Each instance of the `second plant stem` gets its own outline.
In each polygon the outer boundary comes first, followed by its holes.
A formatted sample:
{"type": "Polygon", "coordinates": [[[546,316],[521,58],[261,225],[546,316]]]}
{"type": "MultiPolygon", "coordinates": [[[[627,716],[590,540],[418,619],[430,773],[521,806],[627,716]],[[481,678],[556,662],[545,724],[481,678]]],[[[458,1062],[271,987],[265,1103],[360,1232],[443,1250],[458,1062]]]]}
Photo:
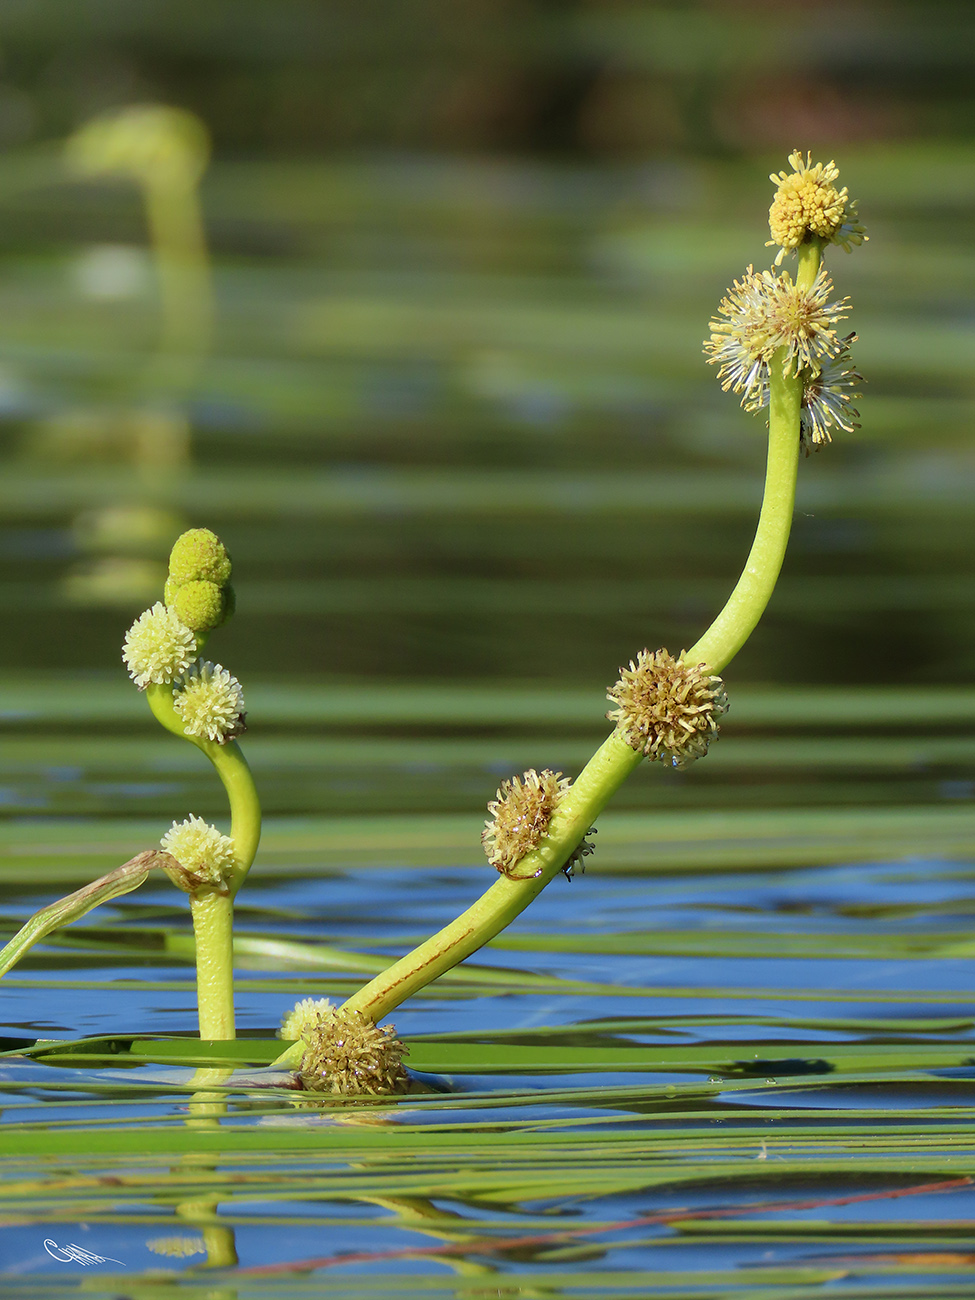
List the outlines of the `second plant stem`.
{"type": "MultiPolygon", "coordinates": [[[[343,1008],[378,1021],[426,984],[482,947],[524,910],[568,860],[608,801],[644,757],[614,731],[603,743],[560,801],[543,842],[517,864],[518,878],[502,876],[474,904],[442,930],[387,969],[347,1000],[343,1008]]],[[[681,657],[719,673],[747,640],[766,608],[781,569],[793,518],[799,451],[800,414],[803,390],[802,378],[783,369],[783,353],[776,353],[770,360],[769,442],[764,497],[755,537],[744,570],[727,603],[704,635],[681,657]]],[[[797,280],[800,287],[811,288],[820,267],[821,245],[816,240],[800,247],[797,280]]],[[[305,1046],[300,1042],[287,1049],[274,1064],[278,1067],[295,1067],[300,1061],[305,1046]]]]}

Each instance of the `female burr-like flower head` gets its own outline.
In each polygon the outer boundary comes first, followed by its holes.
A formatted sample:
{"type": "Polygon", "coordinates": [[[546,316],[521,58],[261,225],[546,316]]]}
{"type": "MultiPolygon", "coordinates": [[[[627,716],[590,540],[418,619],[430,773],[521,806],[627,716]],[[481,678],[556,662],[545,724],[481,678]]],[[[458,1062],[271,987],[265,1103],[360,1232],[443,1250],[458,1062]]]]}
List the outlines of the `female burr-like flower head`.
{"type": "Polygon", "coordinates": [[[833,285],[828,275],[821,269],[811,289],[802,289],[785,273],[759,272],[749,265],[743,278],[736,282],[719,304],[718,316],[710,322],[711,338],[703,345],[709,364],[718,364],[718,378],[724,391],[745,392],[744,406],[753,390],[766,381],[772,355],[781,347],[784,373],[797,373],[801,368],[816,371],[843,349],[833,326],[847,315],[848,299],[830,302],[833,285]]]}
{"type": "Polygon", "coordinates": [[[780,265],[785,255],[796,248],[811,236],[842,246],[847,252],[867,239],[863,225],[859,221],[856,202],[850,200],[846,186],[838,191],[834,184],[840,174],[832,159],[828,164],[812,163],[810,153],[804,159],[797,149],[789,157],[789,163],[795,170],[791,173],[782,172],[770,175],[770,179],[777,187],[769,213],[771,239],[766,246],[780,246],[774,264],[780,265]]]}
{"type": "Polygon", "coordinates": [[[234,864],[234,845],[232,839],[220,833],[216,828],[195,815],[191,815],[181,823],[174,822],[161,841],[162,848],[172,856],[182,869],[181,873],[169,873],[174,882],[187,893],[194,893],[203,889],[225,892],[227,878],[234,864]]]}
{"type": "Polygon", "coordinates": [[[721,677],[708,673],[705,665],[692,665],[673,657],[665,648],[652,653],[644,649],[627,669],[621,669],[621,678],[606,696],[618,707],[607,714],[607,719],[614,720],[625,742],[652,760],[659,760],[678,769],[707,754],[711,740],[718,735],[718,720],[729,708],[721,677]]]}
{"type": "Polygon", "coordinates": [[[302,1041],[305,1047],[298,1073],[305,1090],[349,1096],[377,1096],[409,1092],[410,1078],[401,1060],[409,1049],[397,1038],[393,1025],[380,1027],[359,1012],[333,1006],[326,999],[310,999],[301,1000],[284,1020],[281,1032],[283,1038],[302,1041]]]}
{"type": "Polygon", "coordinates": [[[146,611],[135,621],[126,634],[122,657],[135,684],[143,691],[150,683],[169,683],[185,671],[197,655],[197,637],[179,618],[176,613],[158,602],[151,609],[146,611]]]}
{"type": "Polygon", "coordinates": [[[481,839],[489,861],[502,874],[507,875],[526,854],[538,846],[548,829],[552,815],[570,785],[570,781],[546,768],[540,773],[530,769],[522,775],[502,782],[495,800],[487,804],[491,819],[487,821],[481,839]]]}
{"type": "Polygon", "coordinates": [[[244,697],[239,681],[220,665],[206,661],[191,666],[178,682],[172,703],[183,722],[185,735],[204,738],[222,744],[244,731],[244,697]]]}

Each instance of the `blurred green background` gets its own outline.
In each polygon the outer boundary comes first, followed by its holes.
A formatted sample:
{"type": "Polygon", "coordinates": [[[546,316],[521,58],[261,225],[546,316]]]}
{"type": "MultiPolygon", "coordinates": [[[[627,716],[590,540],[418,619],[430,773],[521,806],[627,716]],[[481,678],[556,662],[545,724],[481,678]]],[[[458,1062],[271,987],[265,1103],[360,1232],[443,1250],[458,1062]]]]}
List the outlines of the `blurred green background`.
{"type": "Polygon", "coordinates": [[[0,591],[5,627],[0,662],[12,691],[47,670],[117,674],[123,629],[156,596],[160,558],[180,527],[207,523],[225,538],[235,558],[240,612],[211,648],[237,675],[295,682],[472,679],[601,687],[643,645],[686,646],[718,610],[746,555],[760,497],[764,426],[719,391],[700,349],[720,294],[747,263],[766,264],[767,175],[797,146],[838,162],[872,237],[854,256],[830,255],[838,292],[854,296],[864,427],[802,465],[794,542],[770,613],[729,674],[738,683],[957,684],[971,677],[975,599],[972,571],[975,144],[975,13],[964,4],[418,2],[129,3],[33,0],[0,13],[0,591]],[[193,111],[213,138],[201,196],[215,302],[212,338],[192,315],[206,312],[207,270],[173,246],[168,310],[165,249],[152,251],[144,194],[162,173],[81,175],[65,165],[63,140],[97,114],[152,101],[193,111]]]}

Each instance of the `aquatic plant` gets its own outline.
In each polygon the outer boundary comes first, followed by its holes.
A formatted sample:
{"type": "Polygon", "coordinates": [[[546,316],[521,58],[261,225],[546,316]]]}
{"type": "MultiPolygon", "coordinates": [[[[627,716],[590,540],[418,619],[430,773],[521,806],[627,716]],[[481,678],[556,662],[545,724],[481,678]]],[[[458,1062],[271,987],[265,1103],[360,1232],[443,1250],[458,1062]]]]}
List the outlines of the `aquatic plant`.
{"type": "MultiPolygon", "coordinates": [[[[593,847],[585,840],[606,803],[643,758],[680,768],[705,756],[728,704],[720,674],[746,642],[764,612],[779,576],[791,528],[800,453],[829,442],[831,429],[851,429],[858,416],[852,405],[860,379],[849,358],[854,335],[839,339],[835,326],[847,316],[848,300],[836,300],[822,257],[830,243],[849,250],[867,238],[846,189],[837,190],[835,164],[816,164],[796,151],[788,159],[794,171],[770,176],[776,190],[769,212],[770,244],[778,247],[773,269],[756,272],[751,265],[719,304],[704,351],[724,390],[739,394],[746,411],[768,411],[769,442],[764,495],[755,537],[740,578],[722,610],[696,643],[675,657],[667,649],[641,650],[608,693],[615,728],[575,780],[568,782],[557,773],[529,771],[501,784],[483,838],[488,857],[501,876],[467,911],[349,997],[342,1010],[378,1022],[411,995],[473,953],[504,929],[560,871],[566,870],[593,847]],[[795,276],[780,267],[791,252],[797,259],[795,276]]],[[[274,1065],[301,1069],[310,1052],[306,1036],[285,1051],[274,1065]]]]}
{"type": "Polygon", "coordinates": [[[232,817],[229,837],[193,813],[181,823],[174,822],[157,849],[144,851],[116,870],[35,914],[0,953],[0,975],[13,966],[30,946],[99,905],[139,887],[154,869],[161,869],[189,897],[195,940],[200,1037],[231,1040],[235,1034],[233,991],[233,900],[254,860],[261,833],[261,809],[252,776],[235,738],[245,729],[244,698],[240,683],[223,666],[198,659],[210,633],[230,616],[234,607],[230,559],[223,544],[210,530],[199,528],[184,533],[172,547],[164,598],[138,617],[126,633],[121,656],[135,685],[145,693],[151,711],[164,728],[197,746],[211,761],[227,792],[232,817]]]}
{"type": "MultiPolygon", "coordinates": [[[[706,756],[729,704],[720,674],[749,637],[769,602],[782,565],[790,531],[800,454],[827,444],[833,430],[855,427],[859,377],[849,357],[854,335],[838,338],[836,327],[847,315],[848,301],[837,300],[821,259],[830,242],[848,249],[867,238],[845,191],[835,190],[836,167],[821,167],[795,153],[789,158],[796,172],[771,177],[777,188],[770,212],[770,229],[780,252],[772,269],[756,273],[751,265],[719,304],[704,351],[724,390],[738,393],[746,411],[768,413],[769,442],[764,497],[754,540],[740,579],[714,622],[688,651],[640,649],[607,693],[613,730],[574,781],[556,772],[530,770],[501,783],[482,836],[484,850],[500,876],[474,904],[437,934],[375,977],[340,1007],[305,1000],[285,1020],[282,1035],[293,1040],[273,1064],[297,1070],[309,1091],[373,1094],[407,1089],[403,1047],[391,1027],[377,1024],[402,1001],[469,956],[504,929],[561,870],[569,874],[594,849],[588,838],[607,801],[644,758],[679,769],[706,756]],[[790,251],[798,257],[795,278],[780,265],[790,251]]],[[[171,554],[163,598],[132,623],[122,653],[132,679],[164,728],[198,746],[212,762],[230,798],[230,836],[193,815],[172,826],[160,845],[34,916],[0,955],[0,974],[40,938],[104,901],[135,888],[159,867],[189,896],[195,936],[201,1037],[234,1038],[232,904],[255,856],[260,834],[260,808],[253,780],[236,740],[245,723],[241,684],[223,666],[199,659],[207,638],[234,610],[230,559],[217,537],[204,528],[180,536],[171,554]]]]}

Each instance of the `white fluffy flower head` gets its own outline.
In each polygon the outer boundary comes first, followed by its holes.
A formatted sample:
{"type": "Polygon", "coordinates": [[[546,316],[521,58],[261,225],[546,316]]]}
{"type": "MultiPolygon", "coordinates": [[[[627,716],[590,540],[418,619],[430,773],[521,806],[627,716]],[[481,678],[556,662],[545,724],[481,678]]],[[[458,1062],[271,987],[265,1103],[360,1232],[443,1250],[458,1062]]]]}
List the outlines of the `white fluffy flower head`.
{"type": "Polygon", "coordinates": [[[182,867],[188,879],[184,887],[189,893],[202,886],[210,886],[218,889],[225,884],[227,876],[234,863],[234,847],[232,839],[220,833],[216,828],[195,815],[191,815],[181,823],[175,822],[161,840],[161,845],[182,867]]]}
{"type": "Polygon", "coordinates": [[[197,642],[193,632],[186,628],[174,613],[158,601],[152,608],[146,611],[135,621],[126,634],[122,657],[135,684],[143,691],[150,683],[162,684],[171,682],[188,668],[196,656],[197,642]]]}
{"type": "Polygon", "coordinates": [[[191,666],[177,685],[173,704],[183,723],[185,735],[202,737],[222,744],[244,730],[244,699],[239,681],[220,665],[206,661],[191,666]]]}
{"type": "Polygon", "coordinates": [[[327,998],[316,999],[307,997],[300,1000],[283,1019],[279,1035],[282,1039],[296,1041],[303,1038],[306,1033],[312,1031],[317,1027],[318,1015],[328,1013],[333,1007],[327,998]]]}

